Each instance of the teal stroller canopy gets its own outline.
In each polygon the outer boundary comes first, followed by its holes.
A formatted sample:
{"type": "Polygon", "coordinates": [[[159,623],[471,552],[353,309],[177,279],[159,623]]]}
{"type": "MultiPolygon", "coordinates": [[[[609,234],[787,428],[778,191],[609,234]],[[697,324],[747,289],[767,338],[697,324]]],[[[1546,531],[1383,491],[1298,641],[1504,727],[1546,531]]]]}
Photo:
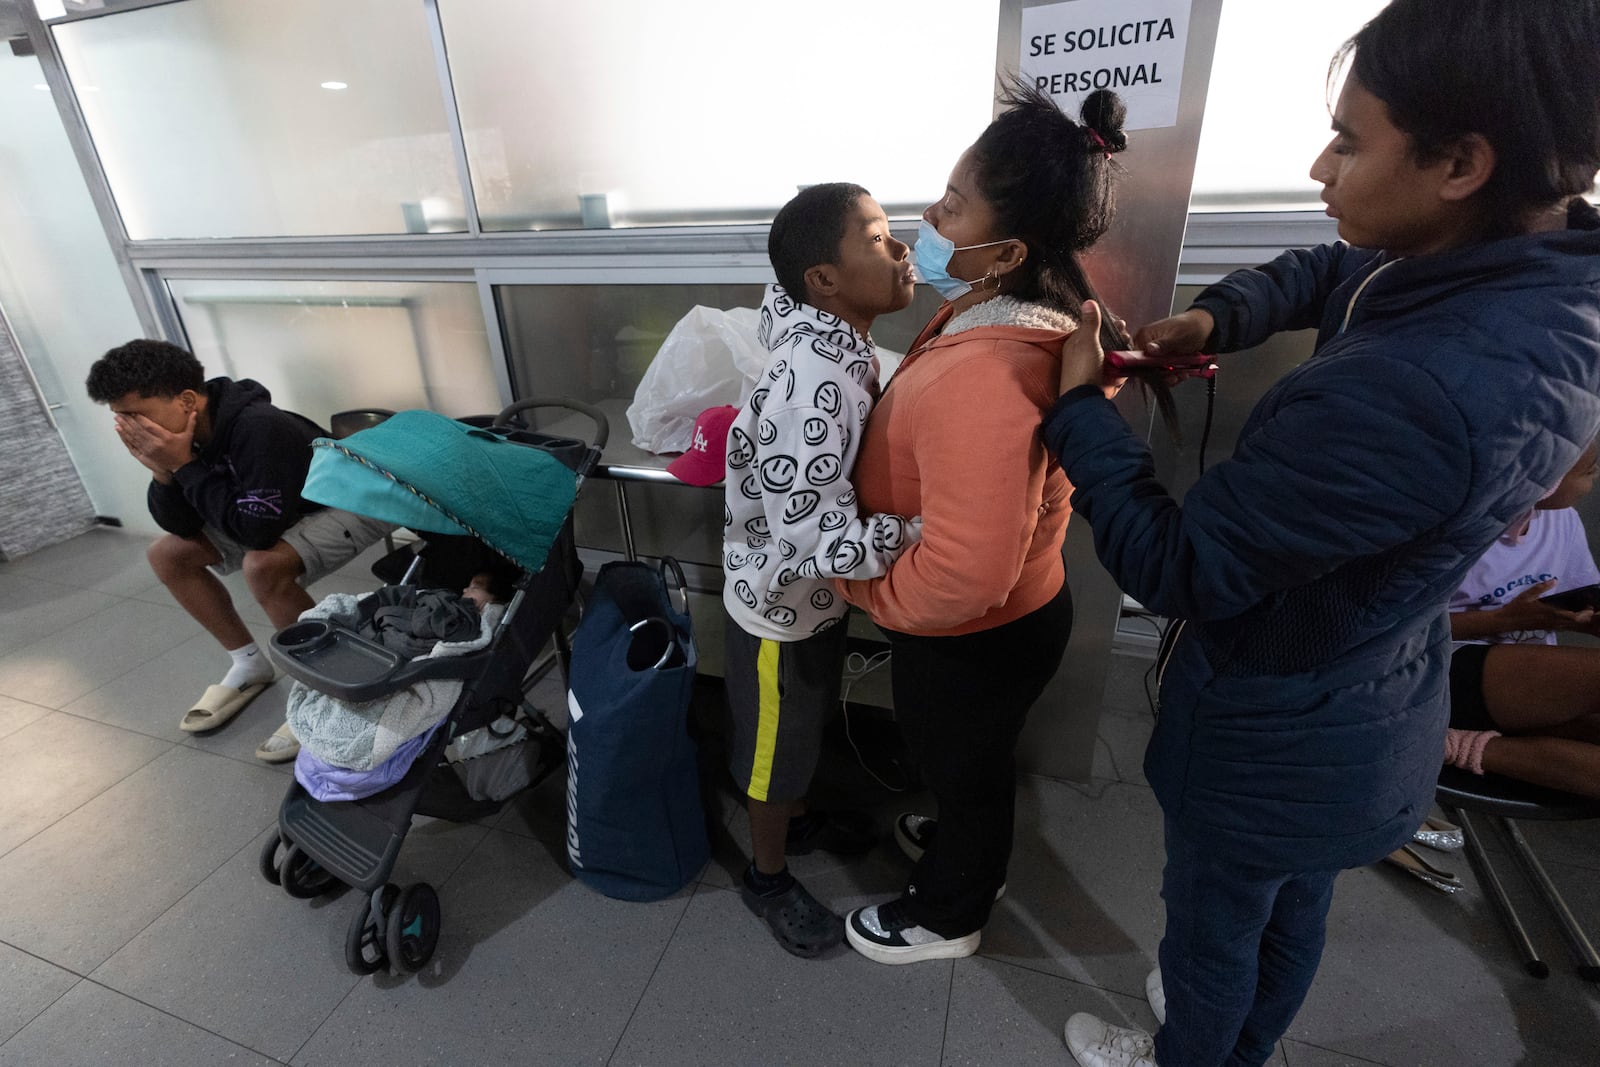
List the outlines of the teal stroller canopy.
{"type": "Polygon", "coordinates": [[[576,497],[577,475],[549,452],[426,410],[407,410],[340,440],[321,438],[314,440],[312,462],[302,495],[309,500],[424,532],[472,535],[531,573],[539,571],[576,497]]]}

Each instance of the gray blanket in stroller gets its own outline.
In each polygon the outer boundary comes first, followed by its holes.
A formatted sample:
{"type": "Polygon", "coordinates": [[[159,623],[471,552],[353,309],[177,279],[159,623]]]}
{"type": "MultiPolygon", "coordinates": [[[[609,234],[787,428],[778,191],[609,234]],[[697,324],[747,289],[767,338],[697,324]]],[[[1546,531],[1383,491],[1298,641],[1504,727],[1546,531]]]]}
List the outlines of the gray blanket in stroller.
{"type": "MultiPolygon", "coordinates": [[[[400,745],[433,727],[449,713],[463,688],[462,680],[425,680],[376,700],[357,703],[340,700],[295,681],[287,700],[287,720],[304,748],[323,762],[353,770],[371,770],[383,764],[400,745]]],[[[470,603],[465,604],[476,622],[468,640],[430,640],[421,654],[429,656],[461,655],[487,646],[505,606],[491,603],[480,616],[470,603]]],[[[431,628],[437,598],[428,598],[427,606],[390,614],[386,623],[358,629],[366,636],[377,641],[385,628],[393,641],[417,642],[417,630],[431,628]]],[[[363,616],[363,598],[348,594],[332,594],[300,616],[303,620],[327,618],[349,625],[363,616]]],[[[385,609],[402,606],[391,596],[389,604],[369,603],[364,608],[369,619],[385,609]]],[[[448,619],[455,613],[445,609],[438,617],[448,619]]],[[[459,633],[459,626],[449,626],[450,634],[459,633]]],[[[386,646],[402,650],[385,639],[386,646]]]]}

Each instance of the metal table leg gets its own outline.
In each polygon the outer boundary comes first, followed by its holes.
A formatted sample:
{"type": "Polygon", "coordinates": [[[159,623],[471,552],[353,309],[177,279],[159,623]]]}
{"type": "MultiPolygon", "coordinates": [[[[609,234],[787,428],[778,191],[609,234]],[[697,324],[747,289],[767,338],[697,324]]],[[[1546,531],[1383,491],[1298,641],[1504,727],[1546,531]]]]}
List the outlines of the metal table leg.
{"type": "Polygon", "coordinates": [[[626,560],[632,561],[638,559],[631,526],[631,519],[624,480],[614,480],[619,516],[624,543],[626,560]]]}

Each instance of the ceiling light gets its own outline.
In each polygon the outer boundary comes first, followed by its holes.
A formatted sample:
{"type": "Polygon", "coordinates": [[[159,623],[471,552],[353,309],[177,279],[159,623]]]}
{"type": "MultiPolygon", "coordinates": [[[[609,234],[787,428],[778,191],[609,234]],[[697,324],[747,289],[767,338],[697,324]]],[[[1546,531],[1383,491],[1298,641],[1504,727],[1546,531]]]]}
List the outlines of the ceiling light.
{"type": "Polygon", "coordinates": [[[348,84],[341,81],[326,81],[321,83],[319,87],[329,90],[343,90],[348,88],[348,84]]]}

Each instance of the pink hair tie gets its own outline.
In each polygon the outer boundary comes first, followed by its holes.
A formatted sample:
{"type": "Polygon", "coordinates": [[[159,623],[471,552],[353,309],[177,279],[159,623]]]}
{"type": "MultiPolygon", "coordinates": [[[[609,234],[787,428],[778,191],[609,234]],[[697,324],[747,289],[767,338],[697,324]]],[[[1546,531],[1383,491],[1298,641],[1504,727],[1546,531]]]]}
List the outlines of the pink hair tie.
{"type": "Polygon", "coordinates": [[[1098,132],[1089,127],[1085,127],[1095,142],[1104,152],[1105,158],[1109,161],[1112,157],[1112,153],[1108,145],[1098,132]]]}
{"type": "Polygon", "coordinates": [[[1451,728],[1446,730],[1445,764],[1479,775],[1485,774],[1482,764],[1484,750],[1489,741],[1502,735],[1496,731],[1471,731],[1451,728]]]}

